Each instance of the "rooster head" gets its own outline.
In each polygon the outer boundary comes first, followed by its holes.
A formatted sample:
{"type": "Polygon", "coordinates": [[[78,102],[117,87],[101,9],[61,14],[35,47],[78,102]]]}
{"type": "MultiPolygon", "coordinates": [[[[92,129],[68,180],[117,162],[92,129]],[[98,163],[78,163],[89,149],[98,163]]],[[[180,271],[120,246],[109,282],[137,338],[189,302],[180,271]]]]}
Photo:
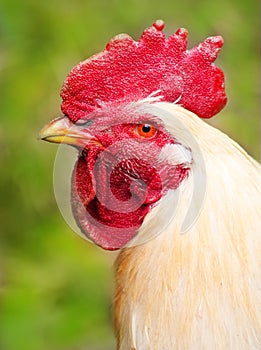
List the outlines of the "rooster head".
{"type": "Polygon", "coordinates": [[[74,217],[83,234],[104,249],[113,250],[126,246],[139,232],[148,213],[155,208],[168,191],[176,191],[184,179],[188,176],[193,160],[192,150],[178,139],[168,128],[159,114],[152,113],[148,106],[161,101],[176,103],[204,118],[208,118],[217,113],[226,104],[226,96],[224,90],[224,77],[222,71],[213,64],[223,44],[222,37],[211,37],[191,50],[187,50],[187,31],[181,28],[172,36],[166,39],[162,31],[164,26],[163,21],[157,21],[149,28],[145,30],[138,42],[123,34],[116,37],[109,42],[103,52],[77,65],[70,73],[65,81],[61,92],[63,117],[55,119],[42,129],[41,138],[49,142],[64,143],[74,146],[80,151],[72,176],[71,202],[74,217]]]}

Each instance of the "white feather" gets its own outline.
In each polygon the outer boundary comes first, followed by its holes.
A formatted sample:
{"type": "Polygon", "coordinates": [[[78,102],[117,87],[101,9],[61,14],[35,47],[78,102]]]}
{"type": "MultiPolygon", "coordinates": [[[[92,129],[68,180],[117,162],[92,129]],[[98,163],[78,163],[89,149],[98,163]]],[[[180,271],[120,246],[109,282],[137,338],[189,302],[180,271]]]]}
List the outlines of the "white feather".
{"type": "MultiPolygon", "coordinates": [[[[143,110],[160,117],[168,130],[185,149],[191,150],[193,159],[190,172],[197,178],[206,175],[204,200],[197,198],[191,202],[195,188],[195,183],[192,175],[183,181],[179,189],[178,205],[172,193],[168,193],[146,217],[138,235],[150,237],[151,230],[161,233],[144,244],[123,250],[118,257],[116,279],[115,315],[117,333],[125,335],[118,339],[118,350],[130,349],[135,342],[135,350],[171,350],[175,349],[190,350],[234,350],[261,350],[261,235],[260,230],[261,208],[261,192],[260,165],[255,161],[237,144],[224,134],[205,123],[193,114],[175,105],[164,103],[142,105],[143,110]],[[185,234],[181,235],[182,228],[190,202],[192,211],[200,213],[185,234]],[[164,211],[177,209],[167,225],[164,218],[164,211]],[[135,309],[135,322],[131,319],[135,309]],[[131,335],[128,327],[132,322],[131,335]]],[[[181,154],[180,158],[189,160],[188,155],[181,154]]]]}

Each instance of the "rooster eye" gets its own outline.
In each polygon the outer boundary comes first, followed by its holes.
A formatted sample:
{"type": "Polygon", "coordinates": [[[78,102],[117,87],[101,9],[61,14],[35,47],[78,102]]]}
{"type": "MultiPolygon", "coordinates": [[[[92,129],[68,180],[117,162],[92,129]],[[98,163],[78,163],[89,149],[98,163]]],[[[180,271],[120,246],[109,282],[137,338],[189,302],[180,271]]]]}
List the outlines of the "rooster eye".
{"type": "Polygon", "coordinates": [[[157,129],[153,126],[149,124],[139,124],[136,128],[136,133],[140,136],[144,138],[151,138],[156,135],[157,131],[157,129]]]}

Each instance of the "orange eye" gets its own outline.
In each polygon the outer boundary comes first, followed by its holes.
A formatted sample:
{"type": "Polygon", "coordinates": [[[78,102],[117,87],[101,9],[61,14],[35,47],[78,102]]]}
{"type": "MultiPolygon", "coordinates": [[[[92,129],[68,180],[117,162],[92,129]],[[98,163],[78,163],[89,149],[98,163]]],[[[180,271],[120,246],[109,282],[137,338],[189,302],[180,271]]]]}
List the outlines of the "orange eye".
{"type": "Polygon", "coordinates": [[[138,135],[144,138],[151,138],[156,135],[157,131],[157,129],[153,126],[149,124],[140,124],[136,127],[136,131],[138,135]]]}

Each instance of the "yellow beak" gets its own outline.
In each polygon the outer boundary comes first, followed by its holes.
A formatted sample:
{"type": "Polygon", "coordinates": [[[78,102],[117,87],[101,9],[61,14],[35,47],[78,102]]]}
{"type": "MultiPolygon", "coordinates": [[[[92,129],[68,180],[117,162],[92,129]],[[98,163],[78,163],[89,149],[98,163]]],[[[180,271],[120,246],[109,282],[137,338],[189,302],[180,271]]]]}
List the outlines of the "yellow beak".
{"type": "Polygon", "coordinates": [[[78,147],[84,147],[89,144],[92,143],[100,144],[98,140],[85,129],[79,125],[75,125],[69,118],[65,117],[60,117],[53,120],[49,123],[40,131],[39,136],[42,140],[54,143],[63,143],[78,147]]]}

